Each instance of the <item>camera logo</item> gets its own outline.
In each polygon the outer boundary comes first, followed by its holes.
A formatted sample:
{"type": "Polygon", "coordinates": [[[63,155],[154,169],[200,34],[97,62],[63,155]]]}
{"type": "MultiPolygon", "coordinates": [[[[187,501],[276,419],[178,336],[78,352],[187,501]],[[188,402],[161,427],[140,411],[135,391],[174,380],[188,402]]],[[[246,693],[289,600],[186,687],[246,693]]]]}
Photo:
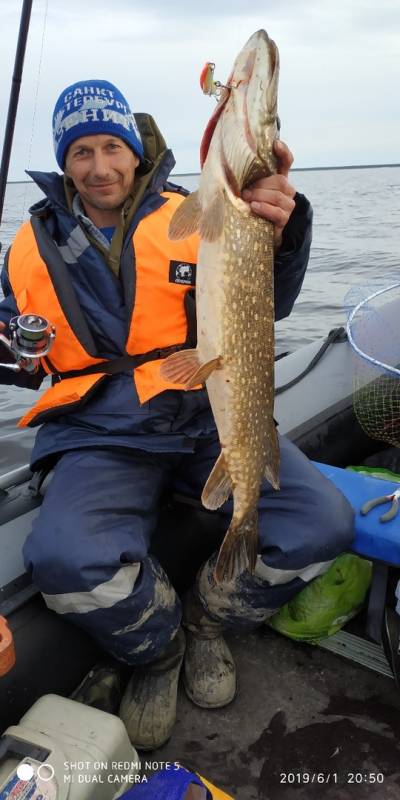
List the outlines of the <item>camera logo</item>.
{"type": "MultiPolygon", "coordinates": [[[[16,771],[17,776],[21,781],[28,782],[33,778],[35,774],[35,770],[31,764],[27,763],[21,763],[18,767],[16,771]]],[[[47,782],[51,780],[54,776],[55,772],[54,768],[48,763],[43,763],[38,766],[36,770],[36,774],[43,782],[47,782]]]]}

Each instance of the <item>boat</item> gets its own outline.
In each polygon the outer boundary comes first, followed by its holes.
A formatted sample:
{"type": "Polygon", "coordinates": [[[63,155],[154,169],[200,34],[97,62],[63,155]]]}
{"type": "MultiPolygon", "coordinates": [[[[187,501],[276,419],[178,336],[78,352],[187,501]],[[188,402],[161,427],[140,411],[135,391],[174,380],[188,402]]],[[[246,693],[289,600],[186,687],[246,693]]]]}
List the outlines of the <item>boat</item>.
{"type": "MultiPolygon", "coordinates": [[[[149,770],[178,761],[201,774],[240,800],[288,800],[293,797],[325,796],[325,792],[342,789],[351,795],[357,785],[357,797],[394,797],[398,795],[398,723],[400,708],[396,669],[388,637],[368,636],[368,611],[363,612],[337,634],[314,645],[291,641],[265,625],[246,634],[235,632],[227,636],[238,666],[239,692],[230,706],[216,711],[194,707],[180,688],[177,721],[171,740],[148,758],[149,770]]],[[[53,694],[69,698],[96,664],[108,660],[91,638],[46,607],[40,593],[23,567],[22,548],[52,475],[31,472],[27,463],[0,475],[0,616],[6,619],[13,638],[16,657],[15,665],[0,677],[0,765],[8,745],[4,732],[19,721],[38,699],[53,694]]],[[[276,416],[281,434],[287,435],[312,461],[339,469],[364,462],[386,465],[397,457],[381,442],[371,439],[358,424],[353,407],[353,355],[344,328],[336,329],[324,337],[276,360],[276,416]]],[[[180,595],[192,584],[198,567],[223,539],[218,514],[208,512],[197,502],[181,496],[165,495],[152,548],[180,595]]],[[[394,615],[394,588],[400,575],[393,565],[387,571],[383,602],[394,615]]],[[[17,435],[30,445],[32,430],[17,435]]],[[[26,0],[24,26],[27,31],[30,1],[26,0]]],[[[4,643],[4,626],[0,631],[0,653],[4,643]]],[[[7,168],[2,167],[3,190],[7,168]]]]}
{"type": "MultiPolygon", "coordinates": [[[[239,694],[231,705],[218,711],[195,708],[180,691],[177,724],[170,742],[150,757],[156,762],[177,760],[215,781],[217,785],[242,797],[280,798],[313,769],[326,780],[356,782],[363,771],[363,747],[370,747],[368,775],[383,774],[382,747],[385,751],[386,775],[397,770],[399,752],[396,729],[400,700],[387,647],[366,635],[367,616],[366,611],[335,635],[321,642],[319,647],[291,641],[265,626],[246,635],[233,633],[229,639],[238,663],[239,694]],[[346,751],[348,736],[352,742],[352,756],[346,751]],[[259,795],[250,794],[258,786],[259,795]]],[[[52,692],[69,697],[93,666],[106,658],[88,636],[46,608],[39,592],[24,570],[21,549],[52,475],[31,474],[28,466],[22,466],[0,477],[0,530],[2,559],[0,565],[0,615],[6,617],[14,637],[16,660],[14,668],[0,679],[0,730],[16,723],[38,697],[52,692]]],[[[280,432],[289,437],[310,459],[338,468],[361,463],[385,464],[390,447],[369,437],[361,428],[354,414],[352,350],[344,327],[276,361],[276,415],[280,432]]],[[[199,503],[180,496],[165,496],[152,548],[180,594],[192,584],[198,567],[223,539],[217,514],[204,510],[199,503]]],[[[399,570],[391,569],[385,603],[391,605],[399,570]]]]}

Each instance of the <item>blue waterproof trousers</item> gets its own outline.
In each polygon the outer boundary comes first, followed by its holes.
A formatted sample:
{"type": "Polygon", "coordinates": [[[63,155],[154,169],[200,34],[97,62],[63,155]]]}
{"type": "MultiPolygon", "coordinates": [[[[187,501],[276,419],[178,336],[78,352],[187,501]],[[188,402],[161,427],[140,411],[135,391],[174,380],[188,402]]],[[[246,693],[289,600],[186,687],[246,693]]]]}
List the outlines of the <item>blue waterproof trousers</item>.
{"type": "MultiPolygon", "coordinates": [[[[161,495],[167,488],[198,499],[219,453],[217,434],[208,438],[199,438],[194,452],[156,454],[138,450],[84,449],[67,452],[58,461],[39,514],[24,547],[25,562],[49,607],[90,633],[107,652],[132,665],[149,663],[161,654],[180,626],[181,604],[167,576],[151,552],[151,538],[156,526],[161,495]]],[[[327,569],[336,556],[349,548],[353,537],[353,511],[344,496],[319,473],[304,455],[284,437],[280,437],[281,455],[281,489],[277,493],[267,482],[263,483],[259,505],[259,556],[254,576],[246,573],[233,582],[216,586],[212,578],[213,557],[200,569],[196,588],[203,606],[213,618],[231,626],[249,627],[261,623],[298,592],[310,580],[327,569]]],[[[220,509],[227,529],[233,512],[230,500],[220,509]]]]}

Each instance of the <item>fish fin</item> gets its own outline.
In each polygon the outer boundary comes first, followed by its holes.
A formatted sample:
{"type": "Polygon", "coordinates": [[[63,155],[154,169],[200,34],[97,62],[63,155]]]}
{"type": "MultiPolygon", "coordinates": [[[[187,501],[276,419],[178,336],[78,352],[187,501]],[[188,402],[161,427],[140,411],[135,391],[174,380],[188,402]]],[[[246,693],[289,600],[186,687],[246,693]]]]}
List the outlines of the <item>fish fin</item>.
{"type": "Polygon", "coordinates": [[[188,349],[173,353],[164,360],[160,368],[160,373],[161,377],[172,382],[185,384],[190,377],[199,370],[200,366],[197,349],[188,349]]]}
{"type": "Polygon", "coordinates": [[[200,237],[207,242],[214,242],[222,235],[224,223],[225,209],[224,194],[222,190],[219,190],[212,201],[202,213],[199,228],[200,237]]]}
{"type": "Polygon", "coordinates": [[[228,499],[233,490],[232,481],[227,469],[225,458],[221,452],[208,478],[202,493],[201,499],[204,506],[210,510],[215,510],[225,503],[228,499]]]}
{"type": "Polygon", "coordinates": [[[266,465],[264,474],[267,481],[271,484],[274,489],[279,490],[280,486],[280,476],[279,472],[280,460],[280,449],[277,431],[274,423],[272,421],[273,428],[271,432],[269,457],[266,465]]]}
{"type": "Polygon", "coordinates": [[[197,350],[194,349],[178,351],[167,357],[163,362],[160,368],[160,373],[161,377],[174,383],[178,383],[185,384],[185,388],[189,389],[200,384],[205,382],[214,369],[221,369],[221,358],[218,357],[202,364],[200,363],[197,350]]]}
{"type": "Polygon", "coordinates": [[[238,526],[231,524],[221,546],[214,571],[214,575],[216,583],[227,582],[231,581],[247,570],[253,573],[256,565],[258,549],[258,514],[256,510],[238,526]]]}
{"type": "Polygon", "coordinates": [[[219,356],[202,364],[199,368],[196,373],[192,375],[190,379],[186,384],[185,388],[188,389],[193,388],[193,387],[206,382],[214,370],[222,369],[222,358],[219,356]]]}
{"type": "Polygon", "coordinates": [[[202,208],[199,199],[199,192],[195,191],[186,197],[174,213],[169,224],[168,237],[171,240],[177,240],[186,238],[195,232],[199,227],[200,220],[202,213],[202,208]]]}

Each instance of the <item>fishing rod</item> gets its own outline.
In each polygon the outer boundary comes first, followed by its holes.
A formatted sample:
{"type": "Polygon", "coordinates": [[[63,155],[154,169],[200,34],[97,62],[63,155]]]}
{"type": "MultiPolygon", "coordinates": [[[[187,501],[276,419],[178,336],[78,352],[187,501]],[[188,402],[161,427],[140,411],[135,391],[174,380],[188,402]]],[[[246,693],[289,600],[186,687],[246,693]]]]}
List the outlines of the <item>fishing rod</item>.
{"type": "Polygon", "coordinates": [[[33,0],[23,0],[20,24],[10,96],[6,125],[0,169],[0,225],[2,220],[3,209],[12,145],[20,88],[30,20],[32,4],[33,0]]]}
{"type": "MultiPolygon", "coordinates": [[[[34,372],[38,369],[39,359],[48,353],[55,336],[55,328],[43,317],[33,314],[12,317],[9,324],[11,338],[7,339],[4,335],[0,333],[0,342],[14,358],[14,362],[0,363],[0,366],[18,372],[23,369],[29,372],[34,372]]],[[[32,4],[33,0],[23,0],[20,24],[8,111],[0,170],[0,224],[1,224],[11,151],[18,104],[26,46],[29,28],[32,4]]]]}

